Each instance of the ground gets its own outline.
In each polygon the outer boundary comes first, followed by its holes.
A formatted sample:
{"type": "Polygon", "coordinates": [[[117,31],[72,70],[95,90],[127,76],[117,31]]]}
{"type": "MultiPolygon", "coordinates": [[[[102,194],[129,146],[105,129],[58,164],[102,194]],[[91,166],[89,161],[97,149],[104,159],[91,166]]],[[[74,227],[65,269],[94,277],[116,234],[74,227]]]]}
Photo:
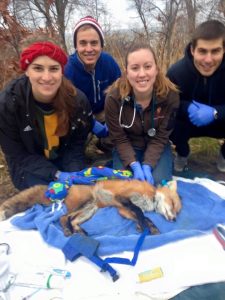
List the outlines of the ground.
{"type": "MultiPolygon", "coordinates": [[[[216,162],[219,151],[220,144],[224,141],[220,141],[211,139],[201,138],[203,139],[196,139],[191,141],[191,145],[192,153],[189,158],[189,171],[182,174],[187,176],[195,174],[198,177],[207,177],[215,180],[224,181],[225,183],[225,174],[218,171],[216,167],[216,162]]],[[[3,156],[0,152],[0,203],[18,192],[13,186],[9,177],[5,161],[3,156]]],[[[88,154],[93,158],[91,159],[96,159],[94,165],[103,165],[108,158],[104,157],[101,153],[97,153],[91,149],[88,154]],[[91,156],[90,151],[92,154],[91,156]]]]}

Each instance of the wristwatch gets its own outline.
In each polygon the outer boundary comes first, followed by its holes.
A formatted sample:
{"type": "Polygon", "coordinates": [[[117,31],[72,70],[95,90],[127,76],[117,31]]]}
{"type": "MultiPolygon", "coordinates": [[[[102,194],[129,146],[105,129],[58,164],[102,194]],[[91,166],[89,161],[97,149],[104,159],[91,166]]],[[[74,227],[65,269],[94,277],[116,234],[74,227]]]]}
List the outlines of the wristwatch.
{"type": "Polygon", "coordinates": [[[218,112],[215,108],[214,110],[214,119],[217,120],[218,118],[218,112]]]}

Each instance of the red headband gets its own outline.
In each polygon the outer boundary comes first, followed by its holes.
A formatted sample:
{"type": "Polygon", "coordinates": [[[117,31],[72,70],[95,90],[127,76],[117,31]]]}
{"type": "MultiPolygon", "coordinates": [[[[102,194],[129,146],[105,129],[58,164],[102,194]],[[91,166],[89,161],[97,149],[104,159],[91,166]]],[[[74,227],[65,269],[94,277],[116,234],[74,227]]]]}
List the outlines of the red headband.
{"type": "Polygon", "coordinates": [[[42,42],[37,42],[32,44],[21,53],[20,60],[20,65],[22,70],[25,71],[30,64],[31,64],[34,59],[40,56],[44,56],[45,55],[58,62],[59,62],[62,68],[62,72],[64,71],[64,67],[67,62],[67,56],[63,50],[58,46],[50,42],[46,41],[42,42]]]}

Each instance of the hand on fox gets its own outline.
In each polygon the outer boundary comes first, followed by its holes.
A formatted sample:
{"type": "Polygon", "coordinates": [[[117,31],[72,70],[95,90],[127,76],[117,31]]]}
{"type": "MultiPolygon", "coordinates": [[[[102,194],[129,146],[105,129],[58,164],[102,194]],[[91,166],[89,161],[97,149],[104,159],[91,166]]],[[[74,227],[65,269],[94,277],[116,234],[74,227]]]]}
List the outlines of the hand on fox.
{"type": "Polygon", "coordinates": [[[131,162],[130,166],[133,172],[133,179],[142,180],[140,181],[145,181],[145,180],[149,183],[153,185],[154,184],[154,180],[152,174],[152,169],[150,165],[145,164],[141,165],[139,161],[136,161],[132,163],[131,162]]]}

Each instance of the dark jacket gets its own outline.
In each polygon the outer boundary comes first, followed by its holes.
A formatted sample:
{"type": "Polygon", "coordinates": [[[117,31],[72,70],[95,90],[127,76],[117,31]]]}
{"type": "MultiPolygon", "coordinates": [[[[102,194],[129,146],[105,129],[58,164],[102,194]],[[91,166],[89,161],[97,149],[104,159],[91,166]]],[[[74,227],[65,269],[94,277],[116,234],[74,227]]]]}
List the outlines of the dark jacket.
{"type": "MultiPolygon", "coordinates": [[[[0,94],[0,145],[6,157],[11,177],[13,182],[16,187],[21,188],[24,174],[31,174],[49,182],[54,179],[57,168],[53,161],[47,159],[44,155],[44,150],[43,140],[35,126],[35,104],[32,95],[29,79],[23,75],[9,84],[0,94]]],[[[87,136],[92,126],[92,112],[88,101],[86,97],[81,91],[77,90],[77,95],[74,100],[77,102],[77,110],[74,115],[69,132],[65,137],[60,138],[60,143],[58,151],[58,159],[62,167],[61,171],[75,171],[80,170],[85,167],[84,160],[84,147],[87,136]]]]}
{"type": "MultiPolygon", "coordinates": [[[[125,168],[132,162],[136,161],[136,158],[134,148],[144,150],[144,163],[149,164],[153,167],[156,165],[165,147],[168,143],[170,134],[173,129],[176,114],[179,104],[179,97],[177,93],[171,91],[166,98],[156,98],[155,101],[154,115],[152,115],[152,105],[150,104],[147,108],[142,111],[137,110],[133,125],[129,128],[124,128],[120,126],[119,116],[122,104],[122,100],[118,96],[118,91],[115,90],[112,94],[107,95],[105,106],[105,112],[106,122],[109,128],[110,137],[119,154],[125,168]],[[147,133],[149,129],[153,127],[156,129],[156,135],[153,137],[149,137],[147,133]],[[152,122],[152,117],[154,117],[154,125],[152,122]]],[[[134,100],[132,96],[129,101],[124,101],[124,103],[121,114],[121,123],[129,126],[132,122],[134,111],[134,100]]]]}
{"type": "Polygon", "coordinates": [[[76,52],[70,56],[64,71],[65,76],[78,88],[85,93],[91,105],[93,113],[98,113],[104,110],[105,96],[105,89],[112,84],[115,80],[121,76],[121,72],[118,65],[111,55],[105,52],[101,52],[100,56],[96,63],[95,70],[91,72],[86,71],[83,63],[78,56],[77,52],[76,52]]]}
{"type": "Polygon", "coordinates": [[[180,60],[171,66],[168,71],[167,75],[171,81],[177,85],[180,90],[180,108],[177,117],[181,119],[183,118],[187,118],[187,109],[191,101],[194,100],[211,106],[215,108],[218,112],[218,120],[225,119],[225,56],[222,62],[218,69],[209,77],[205,77],[199,73],[199,72],[195,67],[193,61],[193,57],[190,50],[190,43],[185,50],[185,56],[180,60]]]}

